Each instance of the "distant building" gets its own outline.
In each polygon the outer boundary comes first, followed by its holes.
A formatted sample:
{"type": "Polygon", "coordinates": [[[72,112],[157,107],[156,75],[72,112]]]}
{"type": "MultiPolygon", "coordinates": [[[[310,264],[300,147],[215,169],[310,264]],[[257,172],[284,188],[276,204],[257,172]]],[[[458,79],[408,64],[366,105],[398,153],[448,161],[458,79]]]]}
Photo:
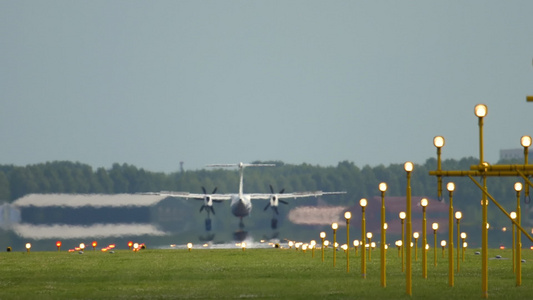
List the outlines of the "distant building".
{"type": "Polygon", "coordinates": [[[524,158],[524,152],[523,148],[519,148],[521,149],[504,149],[500,150],[500,160],[504,160],[503,159],[507,160],[518,159],[523,160],[524,158]]]}

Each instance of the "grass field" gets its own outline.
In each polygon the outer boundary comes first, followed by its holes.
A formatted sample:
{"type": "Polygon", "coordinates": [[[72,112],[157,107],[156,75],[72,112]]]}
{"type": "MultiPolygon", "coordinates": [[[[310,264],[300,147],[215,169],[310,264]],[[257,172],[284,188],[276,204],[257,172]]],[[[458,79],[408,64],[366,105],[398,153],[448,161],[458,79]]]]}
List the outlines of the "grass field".
{"type": "MultiPolygon", "coordinates": [[[[63,252],[5,252],[0,254],[1,267],[0,278],[0,299],[180,299],[241,298],[328,299],[481,299],[481,257],[473,254],[480,249],[468,249],[460,272],[455,275],[455,287],[448,287],[447,259],[442,257],[439,248],[437,268],[433,264],[433,250],[428,251],[428,279],[422,279],[420,252],[417,262],[413,259],[413,297],[406,296],[405,278],[396,249],[389,250],[387,256],[387,288],[380,287],[380,268],[379,251],[373,251],[372,260],[367,263],[367,279],[361,277],[361,258],[351,250],[350,273],[346,273],[346,257],[343,251],[337,251],[337,266],[333,268],[332,249],[326,249],[325,262],[321,261],[320,250],[316,250],[314,259],[310,250],[306,252],[273,248],[269,249],[224,249],[210,250],[206,249],[180,250],[143,250],[137,253],[126,250],[117,250],[114,254],[89,250],[82,254],[63,252]]],[[[489,259],[489,299],[531,299],[533,295],[533,250],[523,250],[523,257],[527,262],[522,264],[522,286],[516,287],[511,258],[511,250],[490,250],[489,257],[501,256],[508,259],[489,259]]]]}

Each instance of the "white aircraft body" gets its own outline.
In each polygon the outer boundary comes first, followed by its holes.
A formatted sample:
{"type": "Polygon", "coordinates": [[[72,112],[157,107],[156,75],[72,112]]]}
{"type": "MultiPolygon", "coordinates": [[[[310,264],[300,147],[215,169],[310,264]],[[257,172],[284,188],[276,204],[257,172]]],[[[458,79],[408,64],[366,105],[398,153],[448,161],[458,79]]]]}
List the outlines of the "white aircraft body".
{"type": "Polygon", "coordinates": [[[275,193],[271,185],[270,188],[272,193],[268,194],[258,193],[245,194],[243,191],[243,173],[245,167],[259,167],[276,166],[273,164],[247,164],[242,162],[238,164],[220,164],[208,165],[208,167],[238,167],[240,172],[240,181],[238,194],[216,194],[216,187],[211,194],[207,194],[205,188],[203,188],[204,194],[199,194],[184,192],[162,192],[163,195],[167,195],[171,197],[187,198],[203,200],[204,202],[200,210],[206,209],[208,216],[212,212],[214,215],[213,203],[231,200],[231,210],[233,214],[241,219],[240,225],[242,226],[242,218],[248,216],[252,209],[252,200],[257,199],[270,200],[265,209],[271,207],[277,215],[278,213],[278,207],[280,202],[286,204],[288,203],[282,199],[294,198],[292,199],[307,197],[316,197],[324,195],[339,194],[344,194],[347,192],[324,192],[320,191],[284,193],[282,189],[279,193],[275,193]]]}

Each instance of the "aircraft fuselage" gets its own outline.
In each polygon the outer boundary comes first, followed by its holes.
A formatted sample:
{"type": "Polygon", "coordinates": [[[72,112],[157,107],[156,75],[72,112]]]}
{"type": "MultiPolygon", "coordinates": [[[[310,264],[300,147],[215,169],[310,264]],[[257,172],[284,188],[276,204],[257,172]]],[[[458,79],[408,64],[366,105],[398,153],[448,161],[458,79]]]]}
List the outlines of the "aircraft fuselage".
{"type": "Polygon", "coordinates": [[[231,196],[231,210],[234,216],[242,218],[245,217],[249,215],[252,209],[252,207],[251,198],[247,195],[240,195],[240,196],[236,194],[231,196]]]}

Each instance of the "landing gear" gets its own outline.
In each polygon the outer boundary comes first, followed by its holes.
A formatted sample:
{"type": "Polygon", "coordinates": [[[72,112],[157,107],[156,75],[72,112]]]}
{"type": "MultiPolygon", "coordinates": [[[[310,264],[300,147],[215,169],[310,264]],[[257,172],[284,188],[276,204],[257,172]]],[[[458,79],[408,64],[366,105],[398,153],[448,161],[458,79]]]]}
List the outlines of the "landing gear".
{"type": "Polygon", "coordinates": [[[277,230],[278,221],[279,220],[275,217],[271,219],[271,229],[275,230],[276,228],[277,230]]]}
{"type": "Polygon", "coordinates": [[[211,231],[212,227],[212,220],[210,218],[206,218],[205,221],[205,230],[207,231],[211,231]]]}
{"type": "Polygon", "coordinates": [[[247,231],[239,230],[235,232],[234,231],[233,238],[234,236],[234,241],[238,242],[242,242],[246,240],[248,236],[248,232],[247,231]]]}

